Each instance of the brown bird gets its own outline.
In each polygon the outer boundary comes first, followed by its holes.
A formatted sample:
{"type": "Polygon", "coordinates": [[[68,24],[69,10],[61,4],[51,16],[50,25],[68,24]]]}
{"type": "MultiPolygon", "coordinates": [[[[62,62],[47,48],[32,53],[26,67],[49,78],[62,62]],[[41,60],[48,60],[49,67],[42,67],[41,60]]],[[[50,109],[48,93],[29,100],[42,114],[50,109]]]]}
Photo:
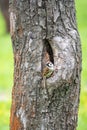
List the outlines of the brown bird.
{"type": "Polygon", "coordinates": [[[43,84],[44,88],[48,89],[46,87],[46,79],[51,77],[54,71],[54,66],[52,62],[50,61],[48,61],[45,65],[45,66],[42,73],[43,79],[43,84]]]}
{"type": "Polygon", "coordinates": [[[51,77],[52,73],[53,75],[54,70],[54,66],[52,62],[50,61],[48,61],[45,66],[43,70],[42,76],[45,78],[47,78],[51,77]]]}

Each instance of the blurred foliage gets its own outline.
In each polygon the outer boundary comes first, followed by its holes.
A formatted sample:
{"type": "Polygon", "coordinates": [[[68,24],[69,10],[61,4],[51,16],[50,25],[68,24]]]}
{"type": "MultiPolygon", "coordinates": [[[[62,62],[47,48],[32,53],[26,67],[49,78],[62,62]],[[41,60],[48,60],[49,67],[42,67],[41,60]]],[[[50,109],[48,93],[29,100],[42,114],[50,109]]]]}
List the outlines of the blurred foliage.
{"type": "Polygon", "coordinates": [[[10,35],[5,33],[5,26],[6,28],[4,20],[0,12],[0,91],[3,90],[1,91],[5,90],[3,91],[8,91],[8,89],[11,89],[13,80],[13,58],[12,47],[10,35]]]}
{"type": "Polygon", "coordinates": [[[10,111],[11,99],[11,91],[13,83],[13,59],[12,46],[11,41],[10,34],[6,34],[6,27],[5,23],[4,18],[1,13],[0,11],[0,130],[9,130],[10,111]]]}
{"type": "Polygon", "coordinates": [[[9,130],[9,126],[10,112],[10,101],[0,101],[0,130],[9,130]]]}
{"type": "Polygon", "coordinates": [[[87,1],[86,0],[82,1],[78,1],[78,0],[76,2],[77,17],[77,19],[78,27],[81,39],[82,47],[82,86],[81,84],[82,88],[83,90],[84,88],[84,92],[86,90],[87,92],[87,67],[86,69],[87,65],[87,59],[86,61],[87,57],[87,43],[86,45],[87,41],[87,10],[86,12],[87,5],[87,1]]]}
{"type": "Polygon", "coordinates": [[[12,76],[13,78],[12,74],[13,76],[13,58],[12,53],[11,40],[9,36],[7,35],[8,36],[0,37],[0,91],[2,88],[2,92],[4,88],[4,91],[11,87],[12,85],[12,80],[13,82],[12,76]]]}
{"type": "MultiPolygon", "coordinates": [[[[1,94],[4,93],[4,98],[1,100],[0,100],[0,129],[3,130],[9,130],[9,128],[10,104],[11,103],[9,95],[11,94],[11,91],[13,83],[13,57],[11,41],[10,36],[11,35],[5,34],[5,23],[3,19],[3,17],[0,12],[0,99],[1,99],[1,94]],[[7,95],[8,95],[8,97],[6,96],[7,95]],[[8,100],[5,100],[6,99],[8,100]]],[[[82,59],[82,65],[83,63],[82,72],[81,89],[80,101],[79,116],[78,121],[78,125],[77,130],[87,130],[87,96],[87,71],[86,67],[87,63],[87,43],[86,45],[87,39],[87,10],[86,12],[87,4],[87,0],[82,1],[78,0],[74,2],[76,2],[77,19],[78,27],[81,39],[82,47],[82,54],[83,52],[82,59]]]]}

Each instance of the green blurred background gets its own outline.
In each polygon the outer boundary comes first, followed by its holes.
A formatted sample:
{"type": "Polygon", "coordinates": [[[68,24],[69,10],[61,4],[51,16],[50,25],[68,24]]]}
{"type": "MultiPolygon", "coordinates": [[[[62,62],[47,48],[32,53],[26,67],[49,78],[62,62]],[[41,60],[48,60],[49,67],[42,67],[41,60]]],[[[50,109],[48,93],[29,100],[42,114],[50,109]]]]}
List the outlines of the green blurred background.
{"type": "MultiPolygon", "coordinates": [[[[10,35],[5,33],[6,31],[5,27],[6,27],[4,19],[0,11],[0,130],[9,130],[9,123],[11,99],[11,92],[13,84],[13,59],[12,46],[11,42],[10,35]]],[[[86,12],[87,4],[87,0],[81,1],[83,0],[77,0],[76,3],[76,13],[77,17],[78,29],[80,34],[82,45],[82,54],[83,52],[82,59],[83,59],[82,64],[83,64],[82,71],[81,89],[80,103],[79,112],[78,125],[77,130],[87,130],[87,68],[86,70],[87,62],[87,43],[86,45],[87,39],[87,10],[86,12]]]]}

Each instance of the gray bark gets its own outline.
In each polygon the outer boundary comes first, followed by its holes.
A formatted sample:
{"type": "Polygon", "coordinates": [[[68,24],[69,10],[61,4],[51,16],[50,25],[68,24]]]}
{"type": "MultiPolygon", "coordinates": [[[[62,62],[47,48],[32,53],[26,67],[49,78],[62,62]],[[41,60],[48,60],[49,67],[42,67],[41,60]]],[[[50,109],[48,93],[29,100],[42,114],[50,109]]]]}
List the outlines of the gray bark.
{"type": "Polygon", "coordinates": [[[10,130],[76,130],[78,115],[79,98],[80,90],[80,85],[81,63],[81,48],[79,35],[77,29],[76,21],[75,10],[74,0],[16,0],[10,0],[10,23],[12,41],[13,45],[14,59],[14,84],[12,92],[12,102],[10,122],[10,130]],[[42,72],[44,64],[45,56],[45,51],[48,51],[50,61],[54,64],[55,68],[56,68],[53,74],[50,78],[46,79],[46,88],[43,87],[43,83],[42,72]]]}

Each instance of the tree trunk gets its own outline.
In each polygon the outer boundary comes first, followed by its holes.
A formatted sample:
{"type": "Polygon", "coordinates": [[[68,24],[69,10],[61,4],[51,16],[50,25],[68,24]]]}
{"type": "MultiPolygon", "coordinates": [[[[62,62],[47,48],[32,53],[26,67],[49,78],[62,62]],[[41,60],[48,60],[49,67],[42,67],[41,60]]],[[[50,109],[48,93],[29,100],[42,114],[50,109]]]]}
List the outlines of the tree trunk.
{"type": "Polygon", "coordinates": [[[14,84],[12,92],[12,101],[10,121],[10,130],[76,130],[78,115],[79,98],[80,90],[80,85],[81,63],[81,48],[79,35],[77,29],[76,21],[75,10],[74,0],[16,0],[10,0],[10,23],[12,41],[13,45],[14,59],[14,84]],[[47,60],[51,61],[55,68],[53,75],[46,79],[45,88],[44,86],[42,74],[43,72],[44,65],[47,60]]]}

